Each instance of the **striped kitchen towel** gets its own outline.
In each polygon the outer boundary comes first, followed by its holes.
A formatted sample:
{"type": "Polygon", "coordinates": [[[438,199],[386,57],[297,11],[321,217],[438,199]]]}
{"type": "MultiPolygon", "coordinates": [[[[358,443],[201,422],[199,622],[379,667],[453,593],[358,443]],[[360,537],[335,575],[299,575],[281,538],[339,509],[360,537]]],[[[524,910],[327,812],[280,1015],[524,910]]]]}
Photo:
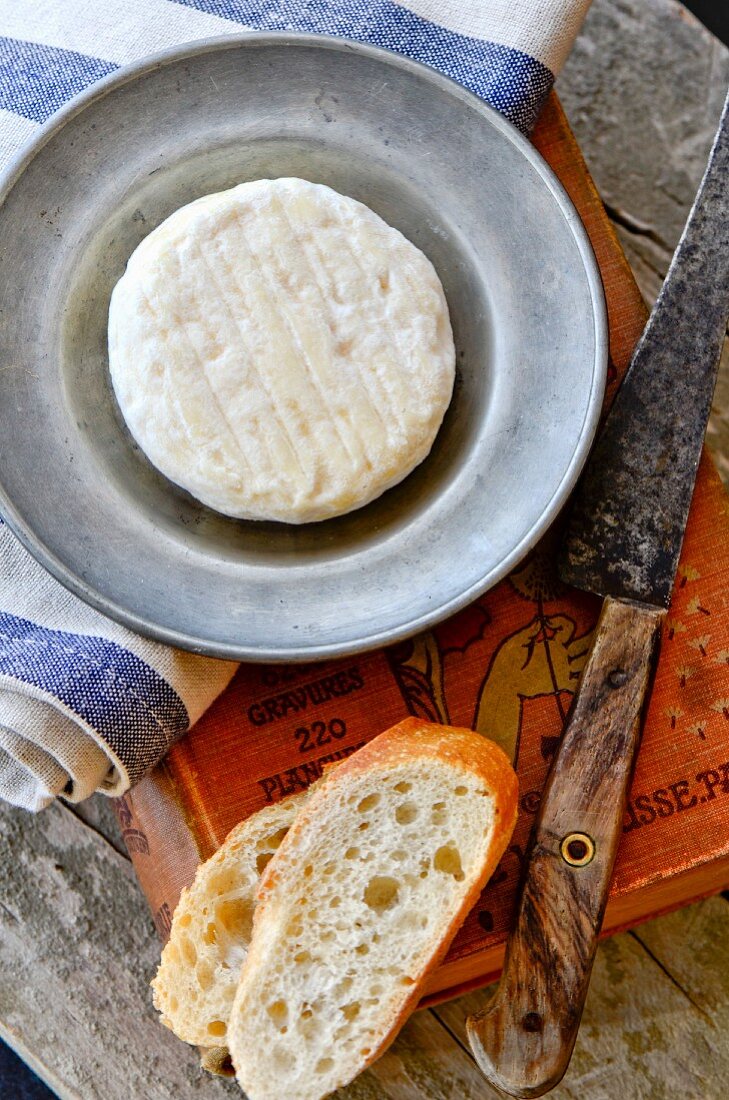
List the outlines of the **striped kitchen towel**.
{"type": "MultiPolygon", "coordinates": [[[[590,0],[408,0],[406,5],[387,0],[103,0],[0,0],[0,171],[6,167],[28,139],[73,95],[121,66],[166,47],[203,37],[238,33],[244,29],[330,33],[392,49],[443,71],[491,104],[528,134],[581,25],[590,0]]],[[[233,664],[186,654],[142,638],[102,616],[59,585],[22,548],[6,525],[0,525],[0,797],[26,809],[39,810],[58,796],[77,801],[96,791],[119,795],[151,768],[224,689],[236,668],[233,664]]]]}

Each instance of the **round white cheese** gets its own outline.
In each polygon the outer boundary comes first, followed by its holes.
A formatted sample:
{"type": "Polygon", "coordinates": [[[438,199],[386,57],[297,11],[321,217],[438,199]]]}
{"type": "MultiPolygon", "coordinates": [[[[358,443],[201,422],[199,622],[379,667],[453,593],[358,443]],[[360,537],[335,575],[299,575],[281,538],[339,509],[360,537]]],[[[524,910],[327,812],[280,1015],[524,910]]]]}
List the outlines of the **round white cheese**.
{"type": "Polygon", "coordinates": [[[421,251],[364,205],[325,186],[291,178],[253,181],[197,200],[173,213],[136,248],[111,298],[109,321],[109,361],[113,385],[125,422],[144,453],[163,474],[210,507],[233,517],[301,523],[328,518],[360,507],[403,479],[429,452],[451,398],[456,358],[446,302],[437,274],[421,251]]]}

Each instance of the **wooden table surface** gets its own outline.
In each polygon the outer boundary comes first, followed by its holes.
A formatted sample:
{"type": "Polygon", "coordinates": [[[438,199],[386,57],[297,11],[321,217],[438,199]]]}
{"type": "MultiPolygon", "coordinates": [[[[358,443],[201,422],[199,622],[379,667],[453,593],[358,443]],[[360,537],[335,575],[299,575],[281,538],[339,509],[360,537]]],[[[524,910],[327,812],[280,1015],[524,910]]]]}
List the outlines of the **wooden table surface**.
{"type": "MultiPolygon", "coordinates": [[[[109,805],[97,797],[75,812],[59,804],[36,818],[2,806],[0,817],[0,1035],[26,1059],[60,1097],[76,1100],[183,1100],[241,1095],[235,1085],[201,1073],[195,1054],[157,1024],[147,987],[160,953],[152,923],[123,848],[109,805]]],[[[654,300],[699,180],[729,79],[729,53],[673,0],[595,0],[582,34],[558,84],[559,93],[647,300],[654,300]]],[[[584,1100],[718,1100],[729,1095],[729,901],[718,896],[617,936],[600,946],[580,1036],[570,1071],[551,1096],[584,1100]]],[[[413,1017],[389,1052],[370,1070],[338,1095],[344,1100],[474,1100],[496,1095],[479,1076],[465,1040],[464,1015],[489,995],[484,991],[413,1017]]],[[[729,484],[729,356],[726,351],[708,440],[725,479],[729,484]]]]}

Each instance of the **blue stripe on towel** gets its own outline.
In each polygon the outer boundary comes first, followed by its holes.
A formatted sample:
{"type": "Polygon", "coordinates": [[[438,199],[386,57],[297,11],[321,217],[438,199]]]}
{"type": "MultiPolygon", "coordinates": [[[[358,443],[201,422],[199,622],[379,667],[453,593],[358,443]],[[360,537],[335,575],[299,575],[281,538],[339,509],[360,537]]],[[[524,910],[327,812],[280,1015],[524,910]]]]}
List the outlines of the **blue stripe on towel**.
{"type": "Polygon", "coordinates": [[[258,29],[280,31],[289,30],[338,35],[384,47],[434,67],[477,94],[526,133],[530,131],[554,80],[552,72],[540,62],[519,50],[448,30],[389,0],[278,0],[277,4],[268,0],[175,0],[181,4],[258,29]]]}
{"type": "MultiPolygon", "coordinates": [[[[526,133],[530,131],[555,78],[545,65],[519,50],[448,30],[388,0],[282,0],[272,5],[269,0],[176,0],[177,3],[263,30],[290,30],[339,35],[387,48],[434,67],[473,91],[526,133]]],[[[114,63],[72,51],[9,38],[0,38],[0,107],[41,123],[79,91],[118,68],[114,63]]]]}
{"type": "Polygon", "coordinates": [[[0,37],[0,107],[40,123],[45,121],[70,98],[92,83],[118,68],[116,64],[72,51],[9,38],[0,37]]]}
{"type": "Polygon", "coordinates": [[[48,629],[22,618],[0,612],[0,673],[34,686],[57,698],[90,725],[129,764],[132,783],[140,777],[189,726],[189,717],[185,705],[169,683],[140,658],[112,641],[96,636],[89,636],[48,629]]]}

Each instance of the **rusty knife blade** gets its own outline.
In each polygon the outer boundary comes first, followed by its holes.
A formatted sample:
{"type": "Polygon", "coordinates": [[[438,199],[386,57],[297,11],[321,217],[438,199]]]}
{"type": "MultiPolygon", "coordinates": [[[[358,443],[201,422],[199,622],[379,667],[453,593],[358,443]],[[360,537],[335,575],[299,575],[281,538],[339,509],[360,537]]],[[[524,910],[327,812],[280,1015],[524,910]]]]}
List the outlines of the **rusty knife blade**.
{"type": "Polygon", "coordinates": [[[669,603],[707,423],[729,311],[729,101],[728,97],[704,177],[660,294],[576,492],[561,553],[560,572],[563,579],[574,586],[606,596],[631,599],[662,607],[669,603]]]}

